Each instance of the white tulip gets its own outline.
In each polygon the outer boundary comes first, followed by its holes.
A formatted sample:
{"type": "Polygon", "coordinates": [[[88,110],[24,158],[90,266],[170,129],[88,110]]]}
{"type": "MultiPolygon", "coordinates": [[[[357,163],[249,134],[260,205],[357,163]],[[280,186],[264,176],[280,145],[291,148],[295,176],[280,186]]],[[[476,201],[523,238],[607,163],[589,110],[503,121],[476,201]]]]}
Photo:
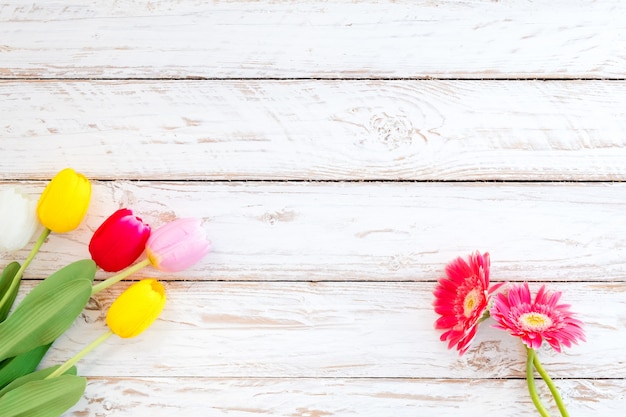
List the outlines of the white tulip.
{"type": "Polygon", "coordinates": [[[21,193],[13,187],[0,189],[0,252],[11,251],[15,251],[24,247],[30,240],[39,224],[36,212],[36,208],[37,202],[32,199],[27,195],[21,193]]]}

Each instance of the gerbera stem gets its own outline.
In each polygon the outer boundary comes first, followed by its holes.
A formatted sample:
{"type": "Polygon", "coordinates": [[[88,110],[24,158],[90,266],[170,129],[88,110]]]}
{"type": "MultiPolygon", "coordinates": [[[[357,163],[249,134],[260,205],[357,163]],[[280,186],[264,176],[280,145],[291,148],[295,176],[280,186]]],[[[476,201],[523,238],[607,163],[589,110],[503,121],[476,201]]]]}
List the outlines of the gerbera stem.
{"type": "Polygon", "coordinates": [[[534,360],[536,357],[535,351],[531,348],[526,347],[527,352],[526,375],[527,382],[529,393],[534,404],[536,408],[542,417],[550,417],[550,415],[543,405],[538,395],[534,379],[534,360]]]}
{"type": "Polygon", "coordinates": [[[478,323],[480,323],[490,318],[490,312],[489,308],[486,308],[485,311],[478,321],[478,323]]]}
{"type": "Polygon", "coordinates": [[[116,283],[137,271],[150,264],[149,258],[137,263],[137,264],[131,266],[117,274],[107,279],[92,287],[92,295],[93,295],[103,290],[116,283]]]}
{"type": "Polygon", "coordinates": [[[560,412],[562,417],[569,417],[568,411],[566,409],[559,392],[554,384],[552,380],[547,373],[540,362],[536,354],[533,356],[533,360],[534,366],[537,370],[548,387],[555,401],[560,412]]]}

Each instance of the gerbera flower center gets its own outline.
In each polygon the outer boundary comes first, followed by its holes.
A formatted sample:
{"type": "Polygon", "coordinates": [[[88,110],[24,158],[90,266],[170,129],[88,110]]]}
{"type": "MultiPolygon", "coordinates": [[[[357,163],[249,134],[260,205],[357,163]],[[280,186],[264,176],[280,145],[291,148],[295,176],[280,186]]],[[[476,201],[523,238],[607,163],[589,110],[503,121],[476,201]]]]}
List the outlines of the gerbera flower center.
{"type": "Polygon", "coordinates": [[[463,302],[464,316],[468,319],[472,314],[472,313],[480,301],[480,293],[478,289],[474,289],[466,294],[463,302]]]}
{"type": "Polygon", "coordinates": [[[547,315],[542,313],[536,312],[530,312],[521,315],[518,320],[519,324],[524,330],[529,331],[541,332],[551,327],[553,323],[552,319],[547,315]]]}

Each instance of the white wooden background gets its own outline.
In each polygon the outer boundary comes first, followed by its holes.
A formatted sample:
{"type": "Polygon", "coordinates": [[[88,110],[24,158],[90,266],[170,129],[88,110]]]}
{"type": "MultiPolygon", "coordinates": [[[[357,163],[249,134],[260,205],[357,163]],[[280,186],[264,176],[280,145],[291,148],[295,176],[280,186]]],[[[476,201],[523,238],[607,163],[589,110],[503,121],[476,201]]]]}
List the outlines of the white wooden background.
{"type": "MultiPolygon", "coordinates": [[[[79,363],[79,372],[89,378],[87,393],[66,416],[275,416],[294,417],[535,416],[526,390],[523,349],[518,341],[484,324],[472,349],[463,358],[448,350],[433,327],[432,290],[448,261],[478,249],[492,253],[492,279],[546,283],[559,290],[585,323],[589,341],[559,355],[543,349],[539,354],[562,392],[572,416],[615,416],[626,408],[626,295],[626,4],[620,0],[487,1],[435,0],[307,1],[303,0],[11,1],[0,3],[0,186],[18,185],[36,197],[56,171],[69,165],[93,180],[93,200],[86,219],[76,232],[51,236],[27,272],[23,292],[64,264],[88,256],[87,243],[98,225],[118,207],[130,207],[155,227],[177,217],[200,216],[214,244],[214,252],[189,271],[166,275],[147,268],[133,278],[157,277],[166,281],[169,303],[156,324],[135,340],[112,339],[79,363]]],[[[103,331],[106,309],[127,282],[97,295],[74,326],[56,343],[43,362],[48,365],[64,361],[103,331]]],[[[1,258],[25,258],[28,249],[1,258]]]]}

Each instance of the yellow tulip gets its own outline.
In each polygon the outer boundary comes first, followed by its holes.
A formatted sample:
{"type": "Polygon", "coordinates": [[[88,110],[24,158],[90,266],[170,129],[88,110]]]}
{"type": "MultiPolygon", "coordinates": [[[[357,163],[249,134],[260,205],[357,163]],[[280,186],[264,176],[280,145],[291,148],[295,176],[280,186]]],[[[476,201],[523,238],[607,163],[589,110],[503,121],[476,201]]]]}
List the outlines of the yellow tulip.
{"type": "Polygon", "coordinates": [[[77,354],[65,362],[44,379],[51,379],[62,375],[86,355],[114,334],[124,338],[129,338],[137,336],[149,327],[156,319],[163,309],[166,301],[165,290],[162,284],[155,279],[145,279],[130,286],[112,304],[108,311],[106,320],[109,330],[101,335],[77,354]]]}
{"type": "Polygon", "coordinates": [[[132,285],[115,300],[109,309],[107,315],[106,322],[112,332],[123,338],[128,338],[137,336],[149,327],[159,315],[163,309],[166,301],[165,289],[162,284],[155,279],[145,279],[132,285]]]}
{"type": "Polygon", "coordinates": [[[83,175],[70,168],[66,168],[59,172],[49,183],[44,190],[39,200],[37,207],[37,214],[41,223],[48,229],[57,233],[64,233],[77,228],[87,212],[91,195],[91,185],[88,179],[83,175]]]}

